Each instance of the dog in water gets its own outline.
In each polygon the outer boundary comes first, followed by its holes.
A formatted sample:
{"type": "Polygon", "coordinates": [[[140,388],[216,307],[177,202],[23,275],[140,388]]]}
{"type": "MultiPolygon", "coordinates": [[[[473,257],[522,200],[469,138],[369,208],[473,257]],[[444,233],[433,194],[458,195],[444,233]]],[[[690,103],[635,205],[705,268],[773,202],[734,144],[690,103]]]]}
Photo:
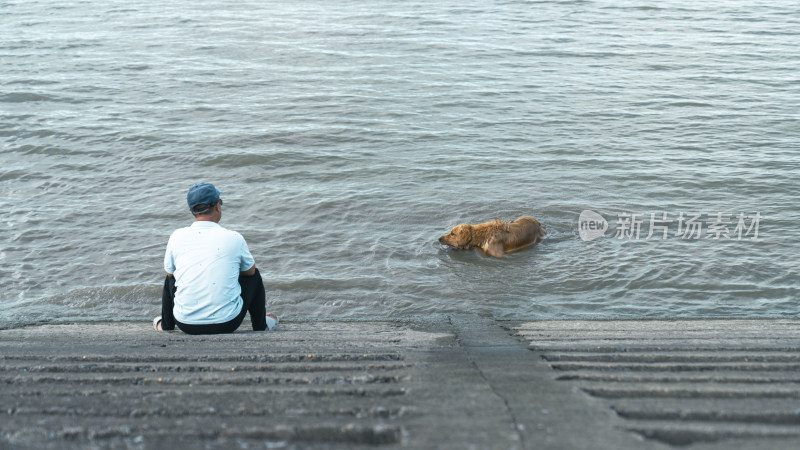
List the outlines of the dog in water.
{"type": "Polygon", "coordinates": [[[465,250],[478,249],[485,255],[501,258],[505,255],[523,250],[535,246],[547,233],[537,219],[529,216],[523,216],[509,222],[502,222],[499,218],[494,221],[474,225],[464,224],[455,226],[449,233],[440,237],[439,242],[446,248],[452,248],[465,250]]]}

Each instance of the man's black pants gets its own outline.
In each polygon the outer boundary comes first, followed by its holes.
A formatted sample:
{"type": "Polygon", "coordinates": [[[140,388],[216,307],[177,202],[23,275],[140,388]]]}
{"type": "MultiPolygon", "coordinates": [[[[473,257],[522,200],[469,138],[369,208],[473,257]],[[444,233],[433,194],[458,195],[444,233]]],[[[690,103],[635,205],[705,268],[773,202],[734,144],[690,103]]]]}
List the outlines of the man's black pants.
{"type": "Polygon", "coordinates": [[[176,288],[174,277],[166,276],[162,292],[162,330],[173,330],[177,324],[179,329],[188,334],[213,334],[232,333],[240,326],[245,316],[249,311],[253,330],[262,331],[266,329],[265,289],[258,268],[253,276],[240,276],[238,280],[241,287],[241,296],[243,300],[242,310],[236,317],[226,323],[214,324],[194,325],[181,323],[174,319],[173,311],[176,288]]]}

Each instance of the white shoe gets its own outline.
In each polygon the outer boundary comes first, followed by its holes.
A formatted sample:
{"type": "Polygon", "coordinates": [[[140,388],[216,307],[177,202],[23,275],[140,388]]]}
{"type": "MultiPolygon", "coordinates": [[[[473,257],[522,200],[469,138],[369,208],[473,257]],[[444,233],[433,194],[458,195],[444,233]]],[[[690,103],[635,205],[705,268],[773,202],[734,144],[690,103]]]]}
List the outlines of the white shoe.
{"type": "Polygon", "coordinates": [[[266,316],[267,331],[272,331],[276,329],[278,325],[279,321],[279,319],[273,314],[271,313],[266,316]]]}
{"type": "Polygon", "coordinates": [[[160,324],[162,320],[162,316],[158,315],[160,316],[156,316],[153,320],[153,326],[155,331],[162,331],[160,330],[159,329],[159,324],[160,324]]]}

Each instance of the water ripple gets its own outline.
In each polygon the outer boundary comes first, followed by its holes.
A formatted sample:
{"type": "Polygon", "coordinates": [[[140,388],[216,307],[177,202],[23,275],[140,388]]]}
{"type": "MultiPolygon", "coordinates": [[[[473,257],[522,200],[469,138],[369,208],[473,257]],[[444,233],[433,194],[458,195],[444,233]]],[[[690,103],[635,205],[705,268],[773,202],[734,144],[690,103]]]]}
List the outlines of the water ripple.
{"type": "Polygon", "coordinates": [[[139,318],[157,313],[163,247],[171,230],[189,223],[184,190],[201,179],[219,184],[226,196],[225,224],[244,233],[268,284],[271,306],[284,314],[309,317],[373,317],[467,311],[507,318],[754,316],[796,316],[797,190],[800,51],[795,41],[800,10],[791,0],[700,4],[679,0],[653,6],[634,1],[372,2],[262,4],[258,2],[131,2],[90,0],[82,3],[12,2],[3,6],[8,30],[0,48],[4,71],[0,99],[0,194],[5,214],[0,224],[0,279],[5,287],[0,327],[40,321],[139,318]],[[602,213],[613,224],[619,213],[763,214],[762,231],[758,241],[603,239],[586,243],[579,239],[577,217],[586,208],[602,213]],[[541,245],[503,260],[488,259],[473,252],[441,251],[435,238],[454,225],[524,215],[538,216],[550,233],[541,245]]]}

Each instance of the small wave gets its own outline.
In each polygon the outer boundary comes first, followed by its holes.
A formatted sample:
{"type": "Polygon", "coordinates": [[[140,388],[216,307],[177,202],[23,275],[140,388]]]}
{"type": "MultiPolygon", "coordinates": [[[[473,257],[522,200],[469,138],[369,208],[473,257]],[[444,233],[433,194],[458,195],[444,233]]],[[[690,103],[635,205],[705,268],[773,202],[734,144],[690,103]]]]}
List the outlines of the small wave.
{"type": "Polygon", "coordinates": [[[620,57],[626,57],[630,56],[624,53],[612,52],[601,52],[603,51],[594,52],[582,51],[584,52],[572,51],[558,51],[550,50],[548,51],[522,51],[517,53],[518,56],[525,57],[540,57],[547,58],[545,57],[566,58],[587,58],[604,59],[620,57]]]}
{"type": "Polygon", "coordinates": [[[222,167],[236,167],[267,166],[274,169],[278,168],[299,167],[313,165],[337,166],[346,163],[347,158],[328,152],[282,151],[263,153],[249,152],[228,152],[219,154],[210,159],[209,164],[222,167]]]}
{"type": "Polygon", "coordinates": [[[49,95],[33,93],[27,92],[29,93],[16,92],[18,93],[12,93],[0,95],[0,103],[14,103],[37,102],[69,102],[72,100],[61,97],[49,95]]]}
{"type": "Polygon", "coordinates": [[[122,67],[123,70],[140,71],[148,70],[151,69],[151,66],[146,64],[129,64],[122,67]]]}
{"type": "Polygon", "coordinates": [[[600,8],[600,9],[609,10],[613,9],[614,10],[623,10],[646,11],[662,11],[667,9],[665,8],[648,5],[641,5],[639,6],[609,6],[600,8]]]}
{"type": "Polygon", "coordinates": [[[9,85],[24,85],[35,86],[48,85],[59,84],[58,81],[45,80],[29,79],[20,79],[16,80],[10,80],[5,82],[4,84],[9,85]]]}
{"type": "Polygon", "coordinates": [[[67,50],[82,49],[96,47],[100,47],[102,43],[98,42],[87,41],[89,42],[71,42],[58,48],[62,51],[67,50]]]}
{"type": "Polygon", "coordinates": [[[6,171],[0,172],[0,182],[5,181],[19,179],[24,177],[29,174],[27,171],[19,170],[10,170],[6,171]]]}
{"type": "Polygon", "coordinates": [[[707,103],[700,102],[684,101],[682,102],[676,102],[667,104],[666,106],[673,107],[689,107],[710,108],[715,106],[707,103]]]}
{"type": "Polygon", "coordinates": [[[17,147],[9,147],[8,150],[13,151],[19,152],[25,154],[33,154],[56,155],[62,155],[81,154],[81,152],[76,152],[74,153],[65,149],[62,147],[57,147],[46,145],[33,145],[28,144],[17,147]]]}

